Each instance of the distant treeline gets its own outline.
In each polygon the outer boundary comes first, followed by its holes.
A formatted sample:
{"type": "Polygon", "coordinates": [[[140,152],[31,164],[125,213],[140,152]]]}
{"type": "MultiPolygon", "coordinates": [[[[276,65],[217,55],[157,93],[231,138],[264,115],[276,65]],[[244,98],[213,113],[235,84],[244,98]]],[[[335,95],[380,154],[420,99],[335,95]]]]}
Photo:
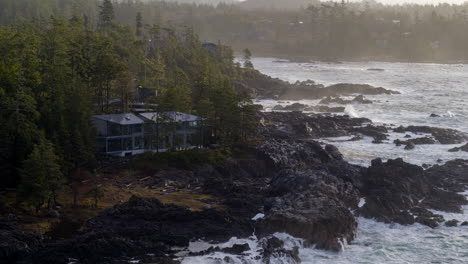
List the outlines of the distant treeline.
{"type": "MultiPolygon", "coordinates": [[[[468,25],[468,5],[419,5],[387,6],[370,1],[362,3],[323,3],[316,1],[299,0],[293,1],[279,1],[251,0],[237,4],[199,5],[154,1],[146,2],[129,0],[114,3],[117,21],[134,27],[136,13],[141,12],[144,25],[156,24],[161,26],[192,25],[202,40],[227,43],[237,50],[249,48],[257,55],[296,56],[307,56],[315,59],[332,60],[374,59],[408,61],[445,61],[466,60],[468,56],[468,36],[466,32],[468,25]],[[287,3],[288,9],[283,4],[287,3]]],[[[97,27],[99,0],[2,0],[0,4],[0,23],[5,24],[17,23],[32,18],[46,18],[52,15],[70,17],[74,16],[85,17],[90,27],[97,27]]]]}

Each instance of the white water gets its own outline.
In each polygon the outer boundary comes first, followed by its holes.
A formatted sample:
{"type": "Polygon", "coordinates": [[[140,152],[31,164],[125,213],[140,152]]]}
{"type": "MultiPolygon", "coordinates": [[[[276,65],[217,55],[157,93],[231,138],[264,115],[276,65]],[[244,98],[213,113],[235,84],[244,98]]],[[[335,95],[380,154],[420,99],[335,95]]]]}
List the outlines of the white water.
{"type": "MultiPolygon", "coordinates": [[[[265,74],[291,82],[302,81],[309,79],[327,85],[338,83],[364,83],[400,91],[401,95],[365,96],[376,102],[370,105],[346,105],[346,112],[349,116],[370,118],[373,122],[397,125],[425,125],[457,129],[468,133],[468,65],[416,64],[400,63],[369,62],[336,64],[326,63],[274,63],[272,58],[254,58],[253,62],[255,67],[265,74]],[[369,68],[381,68],[385,71],[368,71],[369,68]],[[429,118],[431,113],[439,114],[440,118],[429,118]]],[[[366,263],[370,264],[387,263],[439,263],[468,264],[468,227],[449,227],[441,226],[434,229],[418,224],[407,226],[380,223],[370,219],[358,218],[358,232],[356,240],[345,247],[343,252],[339,253],[302,247],[302,240],[283,234],[274,234],[290,247],[299,246],[302,263],[311,264],[332,263],[347,264],[366,263]]],[[[460,145],[418,145],[413,151],[406,151],[392,143],[393,139],[401,138],[403,134],[390,134],[390,142],[382,144],[372,144],[372,139],[366,138],[360,141],[346,142],[346,138],[323,139],[338,147],[348,161],[367,166],[375,157],[388,158],[401,157],[413,164],[434,164],[440,159],[445,161],[457,158],[468,159],[468,152],[451,153],[446,150],[460,145]]],[[[243,256],[236,256],[220,253],[204,256],[183,258],[183,264],[214,263],[232,263],[255,264],[264,262],[258,259],[260,247],[259,242],[255,236],[247,239],[232,238],[229,242],[217,246],[227,247],[237,243],[248,243],[252,249],[243,256]]],[[[461,222],[468,221],[468,206],[464,206],[464,214],[454,214],[435,212],[443,215],[446,220],[456,219],[461,222]]],[[[278,102],[274,100],[258,101],[268,109],[278,104],[285,105],[293,102],[278,102]]],[[[291,260],[280,258],[270,260],[272,264],[293,264],[291,260]]],[[[320,100],[301,100],[303,104],[315,105],[320,100]]],[[[420,137],[425,135],[411,135],[420,137]]],[[[464,193],[468,197],[468,191],[464,193]]]]}

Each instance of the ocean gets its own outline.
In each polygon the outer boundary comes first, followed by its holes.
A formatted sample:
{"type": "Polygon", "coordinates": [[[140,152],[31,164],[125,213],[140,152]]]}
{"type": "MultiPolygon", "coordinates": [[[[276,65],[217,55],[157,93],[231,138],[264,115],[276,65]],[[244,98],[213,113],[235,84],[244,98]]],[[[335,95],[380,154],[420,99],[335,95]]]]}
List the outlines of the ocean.
{"type": "MultiPolygon", "coordinates": [[[[254,67],[263,73],[292,83],[309,79],[321,84],[328,85],[339,83],[348,83],[367,84],[388,89],[399,91],[401,95],[386,95],[366,96],[373,104],[354,104],[346,106],[345,114],[355,117],[365,117],[371,119],[374,123],[394,126],[423,125],[456,129],[468,133],[468,65],[371,62],[353,62],[333,63],[315,62],[307,63],[279,62],[274,58],[253,58],[254,67]],[[440,117],[429,117],[434,113],[440,117]],[[372,71],[368,69],[380,69],[372,71]]],[[[343,251],[338,253],[302,246],[302,240],[280,233],[274,235],[286,242],[286,247],[298,246],[302,263],[310,264],[329,263],[351,264],[362,263],[444,263],[464,264],[468,263],[468,227],[446,227],[442,225],[434,229],[418,224],[407,226],[396,224],[387,224],[359,217],[357,238],[348,245],[343,245],[343,251]]],[[[414,150],[406,151],[401,147],[396,147],[392,140],[398,135],[390,134],[391,141],[383,144],[372,144],[372,138],[350,142],[343,138],[320,139],[338,147],[350,163],[368,166],[371,160],[378,157],[385,159],[401,157],[406,161],[415,164],[434,164],[458,158],[468,159],[468,152],[448,152],[448,149],[461,145],[418,145],[414,150]]],[[[253,264],[262,263],[257,257],[260,242],[254,234],[249,238],[233,238],[229,241],[217,246],[226,247],[238,243],[249,243],[251,250],[242,256],[237,256],[221,253],[195,257],[181,257],[183,264],[214,263],[232,263],[253,264]]],[[[440,212],[446,220],[468,221],[468,206],[464,206],[464,214],[452,214],[440,212]]],[[[277,104],[286,105],[297,101],[256,100],[268,111],[277,104]]],[[[192,251],[202,250],[212,245],[201,241],[191,243],[192,251]]],[[[269,260],[271,264],[279,264],[294,263],[291,259],[277,258],[269,260]]],[[[319,100],[302,100],[296,102],[312,105],[317,104],[319,100]]],[[[468,191],[463,193],[468,197],[468,191]]]]}

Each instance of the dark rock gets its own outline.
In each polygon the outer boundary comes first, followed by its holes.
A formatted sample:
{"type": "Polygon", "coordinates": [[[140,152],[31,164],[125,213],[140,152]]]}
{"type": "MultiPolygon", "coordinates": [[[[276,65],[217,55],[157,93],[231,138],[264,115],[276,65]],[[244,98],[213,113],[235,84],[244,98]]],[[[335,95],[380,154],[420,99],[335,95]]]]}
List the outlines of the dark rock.
{"type": "Polygon", "coordinates": [[[405,147],[404,149],[407,150],[411,150],[415,148],[415,144],[412,142],[408,142],[405,147]]]}
{"type": "Polygon", "coordinates": [[[262,242],[263,254],[263,258],[265,261],[265,263],[269,263],[270,259],[271,258],[280,259],[288,259],[292,260],[292,263],[300,263],[301,261],[299,257],[299,251],[297,247],[295,247],[291,250],[288,250],[284,248],[284,242],[279,239],[278,238],[273,236],[273,237],[267,239],[262,242]]]}
{"type": "Polygon", "coordinates": [[[407,145],[410,143],[414,145],[434,144],[436,143],[435,140],[429,137],[421,137],[419,138],[415,138],[404,141],[403,141],[399,139],[394,140],[394,142],[396,145],[397,146],[403,145],[407,145]]]}
{"type": "Polygon", "coordinates": [[[324,149],[316,142],[299,142],[275,141],[271,140],[259,149],[272,161],[270,167],[278,172],[271,182],[270,193],[271,197],[265,200],[265,216],[259,223],[257,229],[259,234],[265,235],[277,232],[284,232],[305,239],[308,243],[315,244],[319,248],[341,250],[340,241],[344,239],[351,241],[355,235],[357,223],[348,208],[356,208],[359,200],[359,194],[354,186],[359,186],[363,168],[353,166],[341,160],[341,155],[337,155],[336,148],[329,146],[324,149]]]}
{"type": "Polygon", "coordinates": [[[461,151],[468,152],[468,143],[460,147],[456,147],[449,150],[449,152],[456,152],[461,151]]]}
{"type": "Polygon", "coordinates": [[[49,216],[47,217],[56,218],[60,218],[60,213],[56,210],[51,209],[51,211],[50,209],[47,215],[49,216]]]}
{"type": "Polygon", "coordinates": [[[386,133],[388,132],[387,128],[383,126],[378,126],[368,125],[364,127],[357,127],[350,129],[351,131],[355,133],[359,133],[363,135],[373,137],[376,144],[377,143],[382,143],[383,140],[387,140],[388,139],[386,133]]]}
{"type": "Polygon", "coordinates": [[[452,219],[454,220],[447,221],[445,222],[445,226],[450,227],[457,227],[459,222],[458,220],[452,219]]]}
{"type": "Polygon", "coordinates": [[[225,253],[237,255],[239,255],[246,251],[250,250],[250,246],[246,243],[244,244],[236,244],[231,247],[227,248],[223,248],[221,251],[225,253]]]}
{"type": "Polygon", "coordinates": [[[468,221],[463,221],[465,222],[461,223],[460,227],[461,226],[468,226],[468,221]]]}
{"type": "Polygon", "coordinates": [[[465,197],[457,193],[462,191],[466,185],[468,180],[466,176],[466,172],[468,168],[468,161],[457,160],[449,162],[442,166],[436,165],[426,170],[418,166],[406,163],[402,159],[390,160],[384,163],[379,159],[372,161],[372,166],[368,168],[367,172],[364,177],[364,185],[360,190],[366,197],[366,204],[358,209],[358,213],[365,217],[374,218],[379,221],[388,222],[394,222],[402,224],[410,224],[417,222],[433,227],[438,225],[443,220],[442,216],[431,213],[428,209],[452,212],[461,212],[461,206],[468,203],[465,197]]]}
{"type": "Polygon", "coordinates": [[[354,103],[367,104],[371,104],[372,102],[372,101],[365,99],[363,95],[359,95],[354,98],[355,99],[350,100],[346,100],[339,97],[335,97],[329,96],[323,99],[318,103],[321,104],[329,104],[333,103],[340,104],[349,104],[354,103]]]}
{"type": "Polygon", "coordinates": [[[283,92],[280,96],[281,99],[290,100],[317,99],[329,96],[333,96],[357,94],[367,95],[390,94],[399,94],[399,92],[395,91],[388,90],[381,87],[375,87],[365,84],[351,84],[344,83],[340,84],[337,84],[326,87],[315,85],[316,86],[306,85],[293,85],[283,90],[283,92]]]}
{"type": "Polygon", "coordinates": [[[424,126],[411,126],[405,127],[401,126],[394,129],[394,132],[401,133],[409,132],[418,133],[423,133],[432,134],[433,137],[442,144],[459,144],[468,141],[468,134],[460,131],[451,129],[439,128],[424,126]]]}
{"type": "Polygon", "coordinates": [[[439,117],[441,116],[433,113],[429,116],[431,117],[435,118],[433,117],[439,117]]]}
{"type": "Polygon", "coordinates": [[[243,222],[232,218],[224,213],[213,210],[207,210],[199,212],[193,212],[187,209],[173,205],[165,205],[154,199],[132,197],[129,202],[115,206],[107,210],[97,217],[89,221],[85,226],[83,234],[70,239],[60,240],[49,244],[37,252],[34,257],[40,263],[66,263],[68,258],[74,258],[83,263],[101,263],[107,260],[125,257],[141,256],[150,253],[158,257],[166,257],[171,247],[176,246],[186,247],[192,239],[202,239],[218,242],[225,241],[234,236],[244,237],[248,236],[253,232],[253,228],[249,222],[243,222]]]}
{"type": "MultiPolygon", "coordinates": [[[[347,116],[330,116],[319,114],[304,114],[296,112],[265,112],[260,114],[261,119],[259,131],[262,136],[266,139],[274,138],[283,139],[319,138],[328,137],[334,137],[347,136],[360,130],[355,127],[361,127],[367,123],[371,123],[370,119],[362,118],[351,118],[347,116]]],[[[367,128],[362,128],[362,133],[373,133],[371,132],[366,132],[367,128]]]]}
{"type": "Polygon", "coordinates": [[[10,223],[0,222],[0,263],[15,263],[28,262],[32,262],[30,256],[42,243],[42,237],[35,234],[25,232],[21,230],[16,226],[10,223]]]}

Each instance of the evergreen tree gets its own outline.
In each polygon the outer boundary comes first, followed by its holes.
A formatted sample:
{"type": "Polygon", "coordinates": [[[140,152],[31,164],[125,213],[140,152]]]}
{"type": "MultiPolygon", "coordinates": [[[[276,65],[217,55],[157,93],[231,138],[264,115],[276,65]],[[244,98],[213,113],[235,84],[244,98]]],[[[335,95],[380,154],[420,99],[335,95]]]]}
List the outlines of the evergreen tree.
{"type": "Polygon", "coordinates": [[[138,12],[136,18],[136,35],[137,37],[141,37],[142,33],[142,28],[143,24],[141,12],[138,12]]]}
{"type": "Polygon", "coordinates": [[[99,6],[100,11],[99,12],[99,25],[101,29],[108,27],[114,19],[115,18],[115,14],[114,7],[111,1],[112,0],[103,0],[103,2],[101,6],[99,6]]]}
{"type": "Polygon", "coordinates": [[[249,49],[245,49],[244,52],[244,67],[248,69],[253,69],[254,67],[251,61],[251,57],[252,55],[250,50],[249,49]]]}
{"type": "Polygon", "coordinates": [[[46,202],[47,202],[50,207],[50,202],[56,203],[57,191],[62,187],[64,180],[58,161],[59,160],[54,151],[54,148],[51,142],[41,137],[38,144],[35,145],[33,151],[25,161],[21,173],[22,180],[18,193],[19,202],[26,202],[34,207],[37,213],[46,202]]]}

